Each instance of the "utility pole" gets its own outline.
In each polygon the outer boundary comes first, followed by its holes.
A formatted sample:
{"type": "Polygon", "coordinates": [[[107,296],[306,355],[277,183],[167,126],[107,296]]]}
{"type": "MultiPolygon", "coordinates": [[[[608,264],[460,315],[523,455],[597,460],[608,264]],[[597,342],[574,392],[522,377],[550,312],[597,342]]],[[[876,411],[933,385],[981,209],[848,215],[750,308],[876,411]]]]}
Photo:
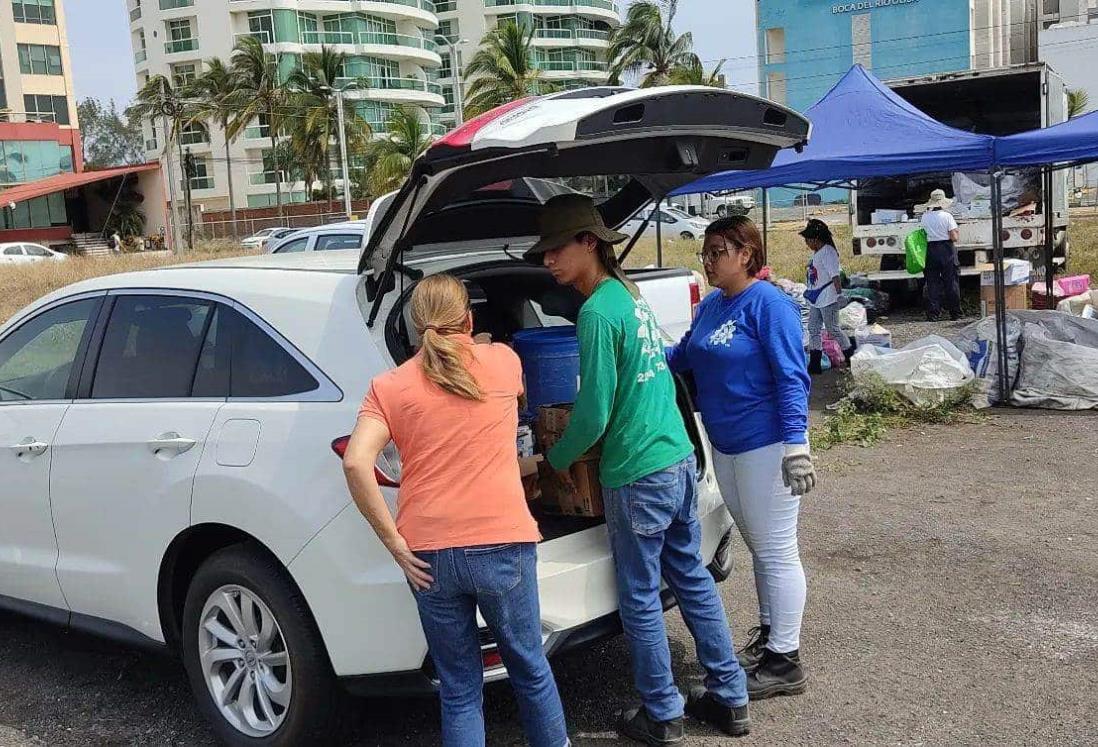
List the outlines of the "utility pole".
{"type": "Polygon", "coordinates": [[[166,161],[169,198],[171,209],[170,223],[171,227],[171,243],[173,253],[177,254],[181,252],[181,242],[179,234],[179,220],[174,178],[174,162],[170,140],[170,132],[168,120],[166,115],[162,115],[162,130],[164,141],[164,156],[166,161]]]}
{"type": "Polygon", "coordinates": [[[195,159],[189,147],[185,150],[184,159],[184,170],[185,204],[187,212],[187,241],[188,251],[193,251],[193,236],[194,232],[192,202],[192,188],[191,181],[196,173],[195,159]]]}
{"type": "Polygon", "coordinates": [[[463,84],[460,53],[458,46],[468,43],[468,39],[453,40],[441,35],[437,35],[435,41],[443,43],[449,50],[451,60],[452,72],[455,81],[454,90],[455,127],[463,124],[463,84]]]}
{"type": "Polygon", "coordinates": [[[342,179],[343,184],[344,206],[347,220],[351,220],[352,214],[351,189],[347,148],[343,90],[338,88],[335,93],[337,112],[342,179]]]}

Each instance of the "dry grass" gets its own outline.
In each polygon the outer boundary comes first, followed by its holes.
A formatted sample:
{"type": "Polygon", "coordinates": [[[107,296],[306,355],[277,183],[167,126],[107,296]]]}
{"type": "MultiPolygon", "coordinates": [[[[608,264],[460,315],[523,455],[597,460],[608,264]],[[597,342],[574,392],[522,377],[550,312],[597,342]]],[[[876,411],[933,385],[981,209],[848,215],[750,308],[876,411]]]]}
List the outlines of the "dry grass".
{"type": "Polygon", "coordinates": [[[90,278],[120,273],[147,270],[160,266],[213,259],[244,253],[237,244],[226,244],[222,242],[199,245],[195,252],[176,255],[166,253],[132,254],[100,258],[73,257],[64,262],[45,262],[32,265],[14,266],[0,266],[0,325],[16,312],[40,297],[70,284],[90,278]]]}

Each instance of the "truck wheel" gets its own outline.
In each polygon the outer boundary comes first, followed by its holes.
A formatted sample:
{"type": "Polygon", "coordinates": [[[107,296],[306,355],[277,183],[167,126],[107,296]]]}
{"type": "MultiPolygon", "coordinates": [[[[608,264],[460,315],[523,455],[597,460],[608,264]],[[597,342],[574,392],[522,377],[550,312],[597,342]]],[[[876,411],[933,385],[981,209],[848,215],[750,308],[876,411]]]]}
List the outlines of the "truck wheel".
{"type": "Polygon", "coordinates": [[[716,215],[722,218],[726,216],[727,210],[726,206],[722,204],[717,206],[716,211],[716,215]]]}
{"type": "Polygon", "coordinates": [[[695,238],[693,234],[687,231],[683,231],[680,235],[680,239],[691,241],[695,238]]]}
{"type": "Polygon", "coordinates": [[[280,564],[259,549],[241,543],[216,552],[198,569],[188,589],[183,618],[183,662],[198,706],[222,743],[236,747],[279,747],[306,744],[327,744],[332,740],[343,699],[318,630],[301,594],[280,564]]]}

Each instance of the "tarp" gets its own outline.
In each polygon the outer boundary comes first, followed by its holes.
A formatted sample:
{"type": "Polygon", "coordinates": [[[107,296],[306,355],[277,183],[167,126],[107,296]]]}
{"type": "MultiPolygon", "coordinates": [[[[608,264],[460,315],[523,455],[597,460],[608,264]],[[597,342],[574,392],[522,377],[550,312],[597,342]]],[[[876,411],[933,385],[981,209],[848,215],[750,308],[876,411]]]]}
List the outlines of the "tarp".
{"type": "Polygon", "coordinates": [[[768,170],[730,171],[707,176],[676,190],[671,194],[683,194],[802,184],[813,185],[834,184],[862,178],[882,177],[943,171],[988,171],[994,163],[994,137],[959,130],[940,123],[912,106],[859,65],[854,65],[821,100],[804,112],[812,124],[810,141],[800,154],[790,149],[781,150],[768,170]]]}
{"type": "Polygon", "coordinates": [[[997,162],[1004,166],[1030,166],[1063,165],[1098,161],[1098,110],[1053,126],[998,138],[996,145],[997,162]]]}

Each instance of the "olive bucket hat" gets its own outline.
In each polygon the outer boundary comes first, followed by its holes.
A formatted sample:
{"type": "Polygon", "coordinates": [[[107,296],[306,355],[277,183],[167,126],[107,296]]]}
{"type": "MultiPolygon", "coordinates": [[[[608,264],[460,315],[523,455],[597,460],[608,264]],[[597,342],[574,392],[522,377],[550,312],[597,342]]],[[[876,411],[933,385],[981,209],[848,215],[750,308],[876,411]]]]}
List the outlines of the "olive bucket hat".
{"type": "Polygon", "coordinates": [[[556,196],[546,202],[539,217],[539,229],[540,239],[523,255],[525,260],[539,265],[544,253],[561,247],[582,233],[589,232],[601,240],[614,244],[624,241],[628,236],[608,228],[591,198],[581,194],[565,194],[556,196]]]}

